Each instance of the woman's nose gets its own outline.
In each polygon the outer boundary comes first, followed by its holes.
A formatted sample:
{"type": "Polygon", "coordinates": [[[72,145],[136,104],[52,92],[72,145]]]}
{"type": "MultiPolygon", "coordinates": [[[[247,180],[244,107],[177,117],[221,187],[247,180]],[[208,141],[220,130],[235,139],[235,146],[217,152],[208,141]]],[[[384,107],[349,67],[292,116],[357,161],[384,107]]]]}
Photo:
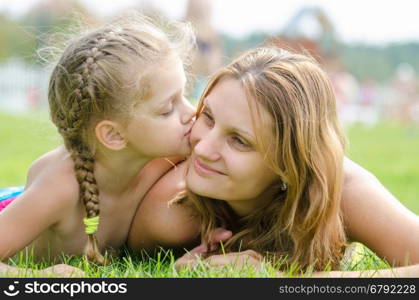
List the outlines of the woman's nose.
{"type": "Polygon", "coordinates": [[[211,161],[215,161],[217,160],[221,157],[220,152],[220,146],[217,140],[216,139],[215,134],[209,132],[204,136],[199,137],[195,140],[195,144],[193,148],[196,155],[205,160],[211,161]]]}

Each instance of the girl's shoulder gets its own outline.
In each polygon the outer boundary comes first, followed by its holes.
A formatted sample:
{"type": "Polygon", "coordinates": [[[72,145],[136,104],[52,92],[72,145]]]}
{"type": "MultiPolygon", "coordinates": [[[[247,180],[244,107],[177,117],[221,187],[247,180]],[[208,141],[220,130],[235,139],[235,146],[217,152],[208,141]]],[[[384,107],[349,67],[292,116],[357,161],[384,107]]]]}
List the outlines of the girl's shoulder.
{"type": "Polygon", "coordinates": [[[45,194],[52,195],[57,199],[67,199],[70,201],[78,201],[79,186],[74,171],[74,164],[68,151],[62,146],[46,153],[33,162],[28,171],[25,190],[36,190],[41,193],[45,194]]]}
{"type": "Polygon", "coordinates": [[[35,179],[39,176],[49,173],[56,175],[70,175],[71,171],[74,176],[73,166],[73,162],[70,155],[66,149],[62,145],[44,154],[35,160],[31,165],[28,172],[28,180],[31,181],[35,179]]]}

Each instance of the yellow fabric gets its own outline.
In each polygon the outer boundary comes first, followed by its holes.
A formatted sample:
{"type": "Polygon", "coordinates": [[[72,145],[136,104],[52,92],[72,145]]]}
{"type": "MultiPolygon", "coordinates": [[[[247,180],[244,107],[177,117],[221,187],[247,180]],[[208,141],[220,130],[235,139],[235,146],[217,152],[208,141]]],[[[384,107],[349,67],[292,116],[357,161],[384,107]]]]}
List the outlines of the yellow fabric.
{"type": "Polygon", "coordinates": [[[360,243],[356,242],[351,242],[348,246],[345,251],[344,255],[341,261],[341,266],[340,266],[342,270],[353,270],[357,267],[358,267],[363,264],[363,259],[368,256],[368,252],[367,254],[364,246],[360,243]]]}
{"type": "Polygon", "coordinates": [[[92,234],[96,232],[97,232],[99,223],[99,216],[95,216],[97,217],[87,218],[87,217],[83,219],[83,221],[86,227],[85,228],[86,235],[87,234],[92,234]]]}

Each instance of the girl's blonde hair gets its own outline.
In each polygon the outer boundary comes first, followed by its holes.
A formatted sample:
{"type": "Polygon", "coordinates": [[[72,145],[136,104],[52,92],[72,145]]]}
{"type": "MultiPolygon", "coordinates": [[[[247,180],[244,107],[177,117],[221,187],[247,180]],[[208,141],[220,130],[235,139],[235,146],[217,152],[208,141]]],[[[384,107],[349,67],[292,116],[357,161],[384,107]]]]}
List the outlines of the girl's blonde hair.
{"type": "MultiPolygon", "coordinates": [[[[48,96],[51,118],[64,140],[65,147],[69,151],[74,162],[74,168],[80,190],[80,199],[85,205],[87,220],[99,216],[99,192],[94,174],[95,156],[95,144],[93,136],[93,127],[101,120],[108,118],[116,119],[123,122],[129,119],[133,106],[138,102],[150,97],[148,74],[152,68],[167,59],[177,56],[185,62],[194,44],[194,35],[189,25],[185,23],[166,22],[163,26],[158,26],[141,15],[134,19],[131,15],[127,22],[119,21],[85,33],[70,42],[62,54],[50,77],[48,96]]],[[[104,264],[104,259],[99,250],[95,234],[88,232],[88,241],[85,251],[88,259],[100,264],[104,264]]]]}
{"type": "Polygon", "coordinates": [[[191,198],[201,216],[203,241],[208,242],[210,231],[220,225],[233,230],[234,236],[224,245],[227,251],[251,249],[286,262],[285,266],[295,263],[302,268],[310,266],[316,269],[323,269],[328,263],[335,267],[340,259],[346,241],[340,209],[340,204],[343,175],[343,165],[345,138],[337,118],[335,99],[331,84],[326,74],[313,59],[305,55],[295,54],[276,48],[259,48],[247,52],[214,75],[203,94],[198,107],[198,116],[204,107],[203,99],[209,94],[219,81],[227,77],[238,80],[246,92],[258,138],[257,143],[268,165],[281,178],[272,187],[275,195],[269,203],[242,218],[236,217],[225,201],[206,198],[192,194],[191,198]],[[263,114],[262,108],[270,114],[270,119],[263,114]]]}

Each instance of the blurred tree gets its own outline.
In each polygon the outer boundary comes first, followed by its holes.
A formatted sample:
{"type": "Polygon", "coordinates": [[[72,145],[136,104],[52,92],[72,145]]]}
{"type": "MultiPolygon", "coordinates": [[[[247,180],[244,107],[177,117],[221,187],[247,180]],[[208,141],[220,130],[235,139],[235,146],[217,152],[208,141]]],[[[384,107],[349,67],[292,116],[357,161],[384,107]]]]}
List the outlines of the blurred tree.
{"type": "Polygon", "coordinates": [[[269,35],[263,32],[254,32],[240,39],[234,37],[227,34],[221,34],[222,43],[223,47],[223,58],[225,64],[229,62],[238,55],[248,49],[254,48],[260,46],[262,46],[269,37],[269,35]]]}
{"type": "Polygon", "coordinates": [[[407,43],[390,44],[385,46],[361,45],[362,44],[354,45],[342,45],[342,59],[347,69],[359,79],[364,80],[369,78],[373,78],[381,82],[389,80],[393,75],[398,65],[402,63],[409,63],[418,74],[419,72],[419,60],[417,59],[419,51],[419,42],[409,42],[407,43]]]}
{"type": "Polygon", "coordinates": [[[96,18],[85,9],[78,0],[44,0],[36,3],[24,16],[17,20],[11,19],[5,15],[0,15],[0,61],[6,60],[10,57],[18,57],[29,63],[38,63],[37,50],[47,45],[50,35],[59,32],[68,33],[69,28],[76,28],[75,24],[80,24],[81,19],[85,26],[97,22],[96,18]]]}
{"type": "Polygon", "coordinates": [[[36,4],[22,19],[22,25],[30,30],[35,40],[35,49],[31,52],[35,54],[32,58],[32,62],[37,62],[36,50],[49,45],[49,39],[51,35],[58,32],[61,33],[68,33],[77,29],[76,26],[82,22],[83,26],[88,26],[97,22],[96,18],[77,0],[43,0],[36,4]]]}
{"type": "Polygon", "coordinates": [[[36,42],[34,37],[32,33],[25,29],[26,28],[15,21],[10,19],[4,15],[0,15],[0,62],[6,60],[10,57],[14,56],[23,58],[25,60],[30,61],[36,46],[36,42]]]}

